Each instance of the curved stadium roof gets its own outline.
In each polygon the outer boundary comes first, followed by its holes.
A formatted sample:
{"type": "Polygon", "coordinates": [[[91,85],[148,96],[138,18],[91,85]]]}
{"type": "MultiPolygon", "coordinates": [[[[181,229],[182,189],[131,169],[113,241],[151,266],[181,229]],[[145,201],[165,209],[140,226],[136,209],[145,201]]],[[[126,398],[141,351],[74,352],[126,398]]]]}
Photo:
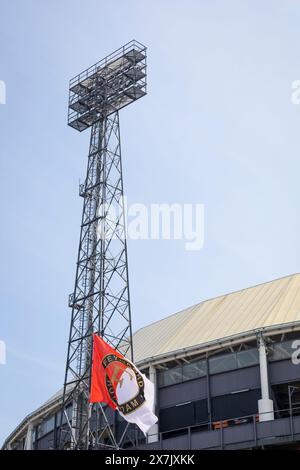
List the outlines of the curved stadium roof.
{"type": "Polygon", "coordinates": [[[289,276],[231,293],[199,303],[193,306],[140,329],[134,335],[134,361],[140,364],[168,357],[177,353],[178,355],[187,349],[208,349],[217,344],[236,341],[255,336],[255,331],[264,330],[300,329],[300,273],[289,276]]]}
{"type": "MultiPolygon", "coordinates": [[[[163,319],[138,330],[134,335],[134,345],[135,363],[143,364],[170,359],[177,355],[191,354],[192,349],[195,352],[207,350],[211,348],[216,349],[221,345],[232,344],[232,342],[240,342],[242,338],[248,340],[255,335],[255,331],[263,330],[268,331],[283,331],[300,330],[300,273],[289,276],[205,301],[163,319]]],[[[5,448],[7,443],[21,435],[30,419],[37,419],[41,416],[45,417],[52,409],[60,405],[62,398],[62,389],[43,405],[26,417],[16,428],[6,440],[2,448],[5,448]]]]}

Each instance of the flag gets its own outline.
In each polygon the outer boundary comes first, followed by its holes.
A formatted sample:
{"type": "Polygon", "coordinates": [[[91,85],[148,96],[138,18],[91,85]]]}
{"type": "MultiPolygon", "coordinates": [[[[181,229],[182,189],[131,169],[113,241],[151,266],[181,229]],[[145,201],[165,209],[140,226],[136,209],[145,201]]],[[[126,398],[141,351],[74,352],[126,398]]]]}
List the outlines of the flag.
{"type": "Polygon", "coordinates": [[[90,403],[100,402],[105,403],[113,409],[118,411],[123,418],[130,423],[135,423],[145,434],[158,420],[154,413],[154,384],[143,374],[139,371],[135,365],[116,350],[109,345],[99,336],[95,334],[93,336],[93,357],[91,383],[90,398],[90,403]]]}

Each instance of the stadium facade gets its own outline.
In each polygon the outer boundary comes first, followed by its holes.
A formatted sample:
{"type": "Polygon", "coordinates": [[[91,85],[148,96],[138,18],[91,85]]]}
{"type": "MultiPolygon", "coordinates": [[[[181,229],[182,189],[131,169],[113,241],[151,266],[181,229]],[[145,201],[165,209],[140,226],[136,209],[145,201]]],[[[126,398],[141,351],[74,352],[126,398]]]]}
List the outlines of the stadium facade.
{"type": "MultiPolygon", "coordinates": [[[[134,355],[137,366],[149,376],[156,386],[156,412],[160,420],[152,429],[146,440],[134,426],[122,442],[123,447],[155,449],[226,449],[287,448],[300,449],[300,273],[208,300],[142,328],[134,334],[134,355]]],[[[3,449],[52,449],[56,447],[62,400],[61,390],[39,408],[30,414],[16,427],[3,444],[3,449]]],[[[116,435],[122,436],[125,423],[112,411],[109,419],[116,435]]],[[[94,423],[94,433],[102,429],[102,423],[94,423]]],[[[72,406],[71,402],[68,409],[71,417],[72,406]]]]}

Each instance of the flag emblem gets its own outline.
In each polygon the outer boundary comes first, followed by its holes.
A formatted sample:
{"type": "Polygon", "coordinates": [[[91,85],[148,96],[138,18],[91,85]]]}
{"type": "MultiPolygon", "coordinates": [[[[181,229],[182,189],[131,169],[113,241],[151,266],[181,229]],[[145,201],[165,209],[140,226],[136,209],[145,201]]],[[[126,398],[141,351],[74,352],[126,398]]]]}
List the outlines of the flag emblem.
{"type": "Polygon", "coordinates": [[[135,367],[128,361],[113,354],[111,354],[104,357],[102,364],[105,370],[107,369],[109,365],[113,365],[114,369],[111,378],[109,373],[106,373],[105,379],[107,390],[112,401],[121,413],[125,415],[134,411],[145,403],[145,396],[144,391],[145,385],[143,377],[135,367]],[[125,387],[124,383],[126,378],[125,374],[129,377],[129,381],[135,380],[138,388],[138,393],[130,399],[123,403],[119,403],[115,391],[116,386],[120,389],[125,387]],[[120,370],[123,374],[118,378],[120,370]],[[120,366],[126,366],[125,370],[120,366]]]}
{"type": "Polygon", "coordinates": [[[157,418],[154,413],[154,385],[134,364],[117,351],[110,346],[98,335],[93,335],[94,342],[90,402],[100,402],[108,404],[109,406],[120,413],[123,418],[129,422],[137,424],[144,433],[148,432],[151,427],[157,422],[157,418]]]}

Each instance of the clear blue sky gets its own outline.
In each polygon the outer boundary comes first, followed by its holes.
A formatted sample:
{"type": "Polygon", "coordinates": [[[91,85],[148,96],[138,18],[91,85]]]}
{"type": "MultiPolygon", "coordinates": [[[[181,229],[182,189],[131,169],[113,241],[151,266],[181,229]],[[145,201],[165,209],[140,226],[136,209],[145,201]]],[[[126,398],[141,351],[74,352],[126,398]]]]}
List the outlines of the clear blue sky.
{"type": "Polygon", "coordinates": [[[78,182],[85,172],[89,132],[80,134],[66,125],[68,79],[133,38],[145,43],[149,49],[149,95],[120,112],[125,188],[130,201],[145,203],[158,202],[204,203],[206,208],[205,245],[200,252],[186,252],[182,241],[129,241],[131,291],[134,329],[205,299],[299,271],[300,195],[299,185],[300,165],[300,106],[291,105],[291,82],[300,78],[300,3],[293,0],[280,1],[230,0],[225,1],[167,0],[2,0],[0,7],[0,77],[7,85],[7,105],[0,105],[1,233],[1,302],[0,337],[7,345],[7,365],[0,367],[0,442],[25,415],[41,404],[62,386],[70,315],[66,298],[73,288],[82,201],[78,196],[78,182]]]}

